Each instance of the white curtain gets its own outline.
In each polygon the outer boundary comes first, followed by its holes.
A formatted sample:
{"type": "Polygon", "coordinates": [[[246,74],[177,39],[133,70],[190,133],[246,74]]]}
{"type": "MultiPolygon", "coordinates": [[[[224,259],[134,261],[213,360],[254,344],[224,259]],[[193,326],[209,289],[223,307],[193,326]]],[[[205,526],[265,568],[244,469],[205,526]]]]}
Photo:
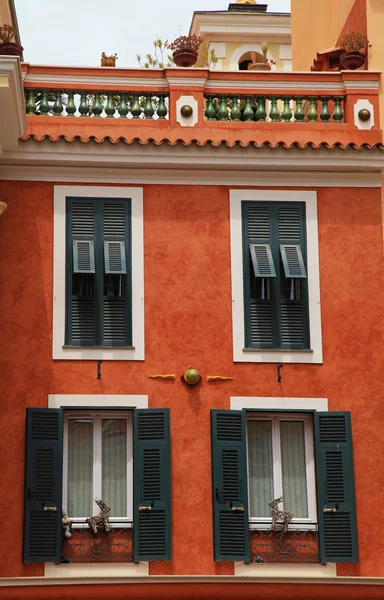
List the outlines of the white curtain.
{"type": "Polygon", "coordinates": [[[295,518],[304,518],[308,517],[307,484],[306,477],[306,465],[305,452],[304,429],[304,422],[295,421],[280,421],[281,451],[283,486],[284,509],[293,513],[295,518]]]}
{"type": "Polygon", "coordinates": [[[248,420],[248,452],[250,503],[250,517],[270,517],[271,513],[268,503],[274,498],[273,483],[272,431],[271,421],[248,420]]]}
{"type": "Polygon", "coordinates": [[[127,516],[127,421],[124,419],[102,419],[102,499],[112,508],[108,516],[115,517],[122,517],[127,516]]]}
{"type": "Polygon", "coordinates": [[[88,517],[92,515],[93,479],[93,423],[92,419],[70,419],[68,423],[68,503],[67,511],[70,517],[88,517]]]}

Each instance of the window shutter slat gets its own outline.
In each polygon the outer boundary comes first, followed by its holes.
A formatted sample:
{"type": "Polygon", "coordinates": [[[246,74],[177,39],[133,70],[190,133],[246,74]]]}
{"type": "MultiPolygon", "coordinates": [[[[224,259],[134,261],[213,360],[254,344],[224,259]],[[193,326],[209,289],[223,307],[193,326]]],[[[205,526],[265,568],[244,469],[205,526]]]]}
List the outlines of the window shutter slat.
{"type": "Polygon", "coordinates": [[[272,278],[276,277],[276,273],[272,255],[271,248],[269,244],[250,244],[250,249],[254,272],[255,278],[272,278]]]}
{"type": "Polygon", "coordinates": [[[290,301],[285,301],[281,300],[281,343],[283,348],[302,348],[305,343],[305,332],[304,327],[303,306],[302,302],[290,301]]]}
{"type": "Polygon", "coordinates": [[[125,245],[124,241],[112,241],[104,240],[104,250],[105,272],[107,274],[126,274],[127,270],[126,268],[126,264],[125,245]]]}
{"type": "Polygon", "coordinates": [[[315,432],[316,468],[320,549],[321,562],[347,562],[354,563],[358,562],[358,549],[353,462],[351,421],[349,412],[316,412],[314,416],[315,432]]]}
{"type": "Polygon", "coordinates": [[[26,442],[25,485],[23,562],[61,562],[61,529],[62,507],[62,444],[63,428],[62,411],[54,409],[43,409],[27,408],[26,442]]]}
{"type": "Polygon", "coordinates": [[[74,346],[92,346],[96,344],[95,335],[95,305],[94,298],[91,297],[87,298],[72,298],[71,307],[71,323],[70,332],[71,338],[70,343],[74,346]]]}
{"type": "Polygon", "coordinates": [[[285,274],[286,278],[296,279],[301,278],[306,278],[306,272],[302,252],[299,244],[280,244],[280,250],[285,274]]]}
{"type": "Polygon", "coordinates": [[[124,346],[127,344],[126,335],[126,304],[124,298],[109,298],[103,300],[103,345],[116,347],[119,346],[124,346]]]}
{"type": "Polygon", "coordinates": [[[300,243],[302,234],[302,221],[303,217],[302,212],[299,206],[289,206],[287,202],[283,205],[278,205],[278,236],[280,243],[300,243]]]}
{"type": "Polygon", "coordinates": [[[274,344],[273,333],[272,308],[272,302],[263,301],[261,302],[251,303],[250,308],[250,328],[251,342],[253,346],[266,348],[268,347],[273,348],[274,344]]]}
{"type": "Polygon", "coordinates": [[[225,410],[211,410],[211,440],[212,456],[213,504],[214,526],[214,561],[238,560],[248,562],[250,558],[247,479],[245,413],[241,411],[225,410]]]}
{"type": "Polygon", "coordinates": [[[94,244],[93,240],[73,240],[73,273],[95,273],[95,267],[94,244]]]}
{"type": "Polygon", "coordinates": [[[171,560],[171,521],[170,498],[170,416],[169,409],[140,409],[135,411],[134,422],[134,561],[147,560],[171,560]]]}

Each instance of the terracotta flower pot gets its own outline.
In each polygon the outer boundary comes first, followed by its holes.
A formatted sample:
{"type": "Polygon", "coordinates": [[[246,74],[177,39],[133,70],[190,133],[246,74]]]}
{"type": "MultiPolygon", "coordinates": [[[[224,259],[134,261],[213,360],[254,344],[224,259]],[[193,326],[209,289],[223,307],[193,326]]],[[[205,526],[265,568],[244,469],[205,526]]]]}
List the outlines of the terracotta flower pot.
{"type": "Polygon", "coordinates": [[[364,65],[366,58],[365,54],[355,51],[357,52],[346,52],[340,55],[340,63],[343,68],[347,70],[354,70],[364,65]]]}
{"type": "Polygon", "coordinates": [[[21,57],[24,49],[22,46],[14,42],[8,42],[6,43],[1,43],[0,46],[0,55],[12,55],[21,57]]]}
{"type": "Polygon", "coordinates": [[[248,66],[248,70],[252,70],[269,71],[271,70],[271,66],[267,63],[250,63],[248,66]]]}
{"type": "Polygon", "coordinates": [[[190,67],[194,65],[197,61],[198,53],[190,50],[177,50],[173,52],[173,58],[176,65],[180,67],[190,67]]]}

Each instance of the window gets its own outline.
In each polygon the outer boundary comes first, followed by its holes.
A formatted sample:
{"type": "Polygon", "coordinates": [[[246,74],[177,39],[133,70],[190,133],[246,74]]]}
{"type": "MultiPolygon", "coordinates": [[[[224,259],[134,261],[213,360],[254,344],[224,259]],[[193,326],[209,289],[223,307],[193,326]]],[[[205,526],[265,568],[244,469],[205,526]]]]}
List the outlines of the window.
{"type": "Polygon", "coordinates": [[[93,498],[101,498],[112,508],[109,514],[111,523],[115,521],[121,523],[132,520],[133,465],[132,460],[132,414],[128,412],[86,412],[79,411],[64,414],[64,453],[63,476],[63,506],[72,520],[84,523],[85,518],[100,512],[93,498]]]}
{"type": "Polygon", "coordinates": [[[305,524],[317,521],[316,516],[315,485],[313,439],[313,416],[287,413],[263,414],[249,413],[247,417],[247,454],[250,522],[261,523],[270,525],[271,519],[271,509],[268,503],[274,499],[283,497],[284,503],[279,505],[279,509],[289,511],[294,514],[293,525],[297,527],[298,523],[305,524]]]}
{"type": "Polygon", "coordinates": [[[245,362],[322,363],[322,353],[317,210],[316,192],[259,190],[230,190],[232,312],[234,361],[245,362]]]}
{"type": "Polygon", "coordinates": [[[144,260],[143,237],[143,188],[107,186],[54,186],[54,274],[53,297],[53,359],[104,360],[144,360],[144,260]]]}
{"type": "Polygon", "coordinates": [[[116,347],[132,345],[131,326],[131,282],[130,278],[131,250],[130,230],[131,208],[129,200],[117,199],[67,198],[67,302],[66,325],[66,343],[71,346],[95,346],[116,347]]]}
{"type": "Polygon", "coordinates": [[[305,204],[290,202],[283,203],[242,202],[243,237],[243,260],[245,269],[244,280],[245,342],[246,348],[279,349],[300,349],[309,348],[308,295],[306,258],[305,204]]]}
{"type": "Polygon", "coordinates": [[[211,430],[214,533],[214,555],[216,561],[232,560],[250,562],[252,534],[256,530],[268,530],[268,539],[257,538],[266,555],[262,562],[288,562],[291,550],[297,554],[298,562],[305,561],[305,546],[311,558],[309,562],[358,562],[357,533],[350,412],[315,412],[311,415],[286,412],[247,414],[247,410],[211,410],[211,430]],[[295,517],[286,532],[271,532],[269,500],[276,499],[281,493],[284,497],[284,509],[292,511],[295,517]],[[300,521],[309,531],[309,544],[296,543],[300,521]],[[313,526],[317,519],[318,540],[313,526]],[[312,447],[316,458],[314,467],[312,447]],[[312,553],[314,541],[317,548],[312,553]]]}

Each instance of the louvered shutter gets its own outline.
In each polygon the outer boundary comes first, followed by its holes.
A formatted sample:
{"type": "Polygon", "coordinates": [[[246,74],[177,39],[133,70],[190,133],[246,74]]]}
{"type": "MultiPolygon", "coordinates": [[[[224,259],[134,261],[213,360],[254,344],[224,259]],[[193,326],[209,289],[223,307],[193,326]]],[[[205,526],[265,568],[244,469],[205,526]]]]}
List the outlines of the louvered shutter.
{"type": "Polygon", "coordinates": [[[71,198],[68,202],[68,233],[67,254],[68,260],[67,265],[67,344],[74,346],[92,346],[96,344],[96,315],[97,305],[95,295],[96,286],[95,279],[86,281],[84,278],[75,291],[73,281],[74,274],[95,274],[95,207],[93,201],[79,201],[71,198]],[[70,254],[72,252],[72,260],[70,254]]]}
{"type": "Polygon", "coordinates": [[[213,483],[212,499],[213,503],[214,533],[214,561],[221,561],[235,560],[249,562],[250,558],[248,504],[246,454],[246,430],[245,415],[244,411],[224,410],[211,410],[212,479],[213,483]]]}
{"type": "MultiPolygon", "coordinates": [[[[304,258],[305,252],[305,219],[304,206],[299,203],[285,203],[277,205],[277,217],[278,237],[285,276],[288,280],[296,278],[305,279],[306,275],[304,258]]],[[[302,285],[302,297],[298,299],[289,299],[281,297],[280,304],[280,344],[283,349],[307,348],[309,345],[308,302],[307,283],[305,280],[302,285]]],[[[282,276],[280,287],[287,284],[282,276]]]]}
{"type": "Polygon", "coordinates": [[[349,412],[315,412],[314,416],[318,513],[320,550],[321,562],[358,562],[358,550],[353,461],[351,420],[349,412]]]}
{"type": "MultiPolygon", "coordinates": [[[[104,269],[106,274],[124,276],[127,272],[127,246],[129,223],[129,206],[127,201],[117,201],[103,202],[102,227],[104,254],[104,269]]],[[[120,296],[103,296],[102,325],[102,344],[106,346],[124,346],[129,344],[130,314],[130,308],[129,296],[130,283],[129,274],[125,283],[125,295],[120,296]]]]}
{"type": "Polygon", "coordinates": [[[273,308],[271,299],[252,299],[250,290],[252,277],[274,278],[276,273],[271,250],[271,224],[272,214],[271,207],[266,204],[245,203],[243,205],[243,218],[245,247],[244,252],[244,260],[248,261],[250,256],[253,264],[253,270],[246,270],[247,275],[245,295],[245,333],[246,341],[245,345],[258,348],[271,348],[275,347],[273,325],[273,308]]]}
{"type": "Polygon", "coordinates": [[[27,412],[26,438],[25,489],[23,562],[61,562],[61,529],[62,507],[62,447],[63,423],[62,410],[29,408],[27,412]]]}
{"type": "Polygon", "coordinates": [[[134,561],[147,560],[171,560],[171,520],[170,497],[170,413],[169,409],[137,409],[134,414],[134,527],[133,531],[134,551],[134,561]]]}

